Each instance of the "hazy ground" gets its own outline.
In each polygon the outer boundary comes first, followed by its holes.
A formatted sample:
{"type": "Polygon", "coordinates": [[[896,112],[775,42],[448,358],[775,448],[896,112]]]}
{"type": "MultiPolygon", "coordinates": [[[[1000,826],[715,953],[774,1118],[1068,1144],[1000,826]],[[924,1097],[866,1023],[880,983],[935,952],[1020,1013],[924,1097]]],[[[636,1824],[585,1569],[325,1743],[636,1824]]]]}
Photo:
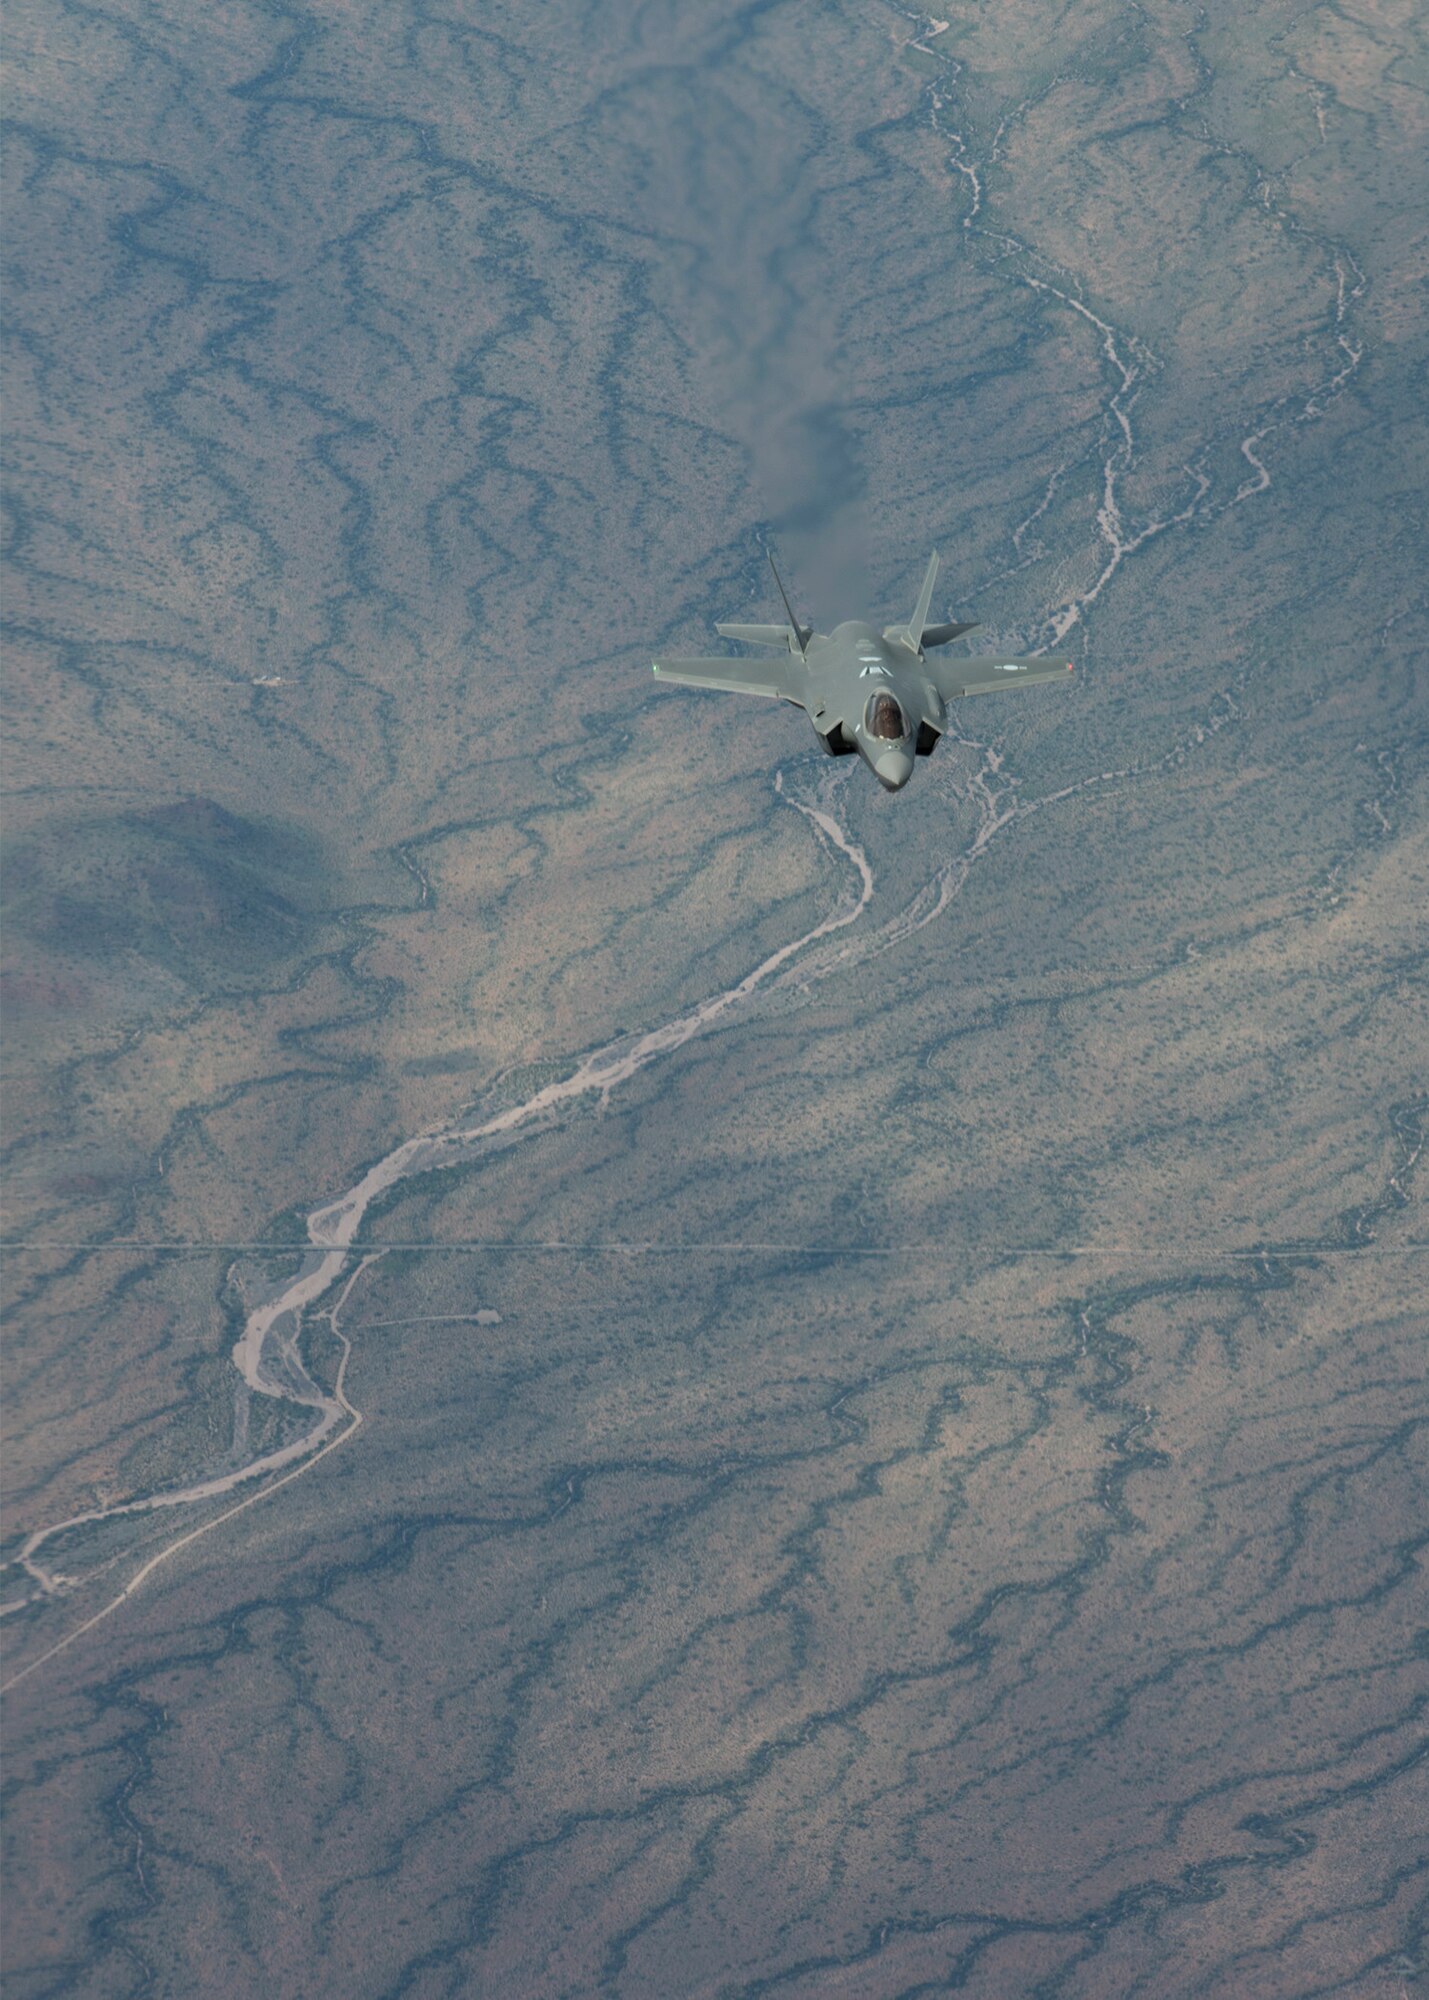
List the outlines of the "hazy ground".
{"type": "Polygon", "coordinates": [[[938,25],[891,7],[97,10],[21,3],[11,12],[7,210],[6,1430],[7,1978],[11,1994],[444,1996],[1404,1995],[1425,1977],[1425,1232],[1417,1179],[1428,1118],[1424,380],[1427,49],[1413,5],[957,8],[938,25]],[[995,643],[1068,646],[1071,684],[959,708],[953,734],[899,797],[822,756],[793,712],[652,686],[652,652],[707,649],[715,617],[771,616],[761,532],[814,617],[907,615],[929,546],[945,553],[938,613],[982,617],[995,643]]]}

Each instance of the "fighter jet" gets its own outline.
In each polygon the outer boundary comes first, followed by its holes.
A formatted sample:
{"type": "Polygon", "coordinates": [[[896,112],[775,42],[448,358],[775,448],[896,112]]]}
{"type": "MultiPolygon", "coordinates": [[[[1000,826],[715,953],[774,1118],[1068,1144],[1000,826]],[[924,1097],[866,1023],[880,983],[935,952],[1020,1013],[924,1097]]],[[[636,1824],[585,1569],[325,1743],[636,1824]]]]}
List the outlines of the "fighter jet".
{"type": "Polygon", "coordinates": [[[974,623],[928,623],[939,559],[935,551],[930,559],[913,614],[906,624],[887,627],[881,632],[861,620],[841,623],[830,635],[817,633],[797,620],[771,557],[770,563],[787,616],[787,624],[717,623],[716,630],[727,639],[758,646],[785,657],[655,660],[652,671],[661,681],[776,699],[804,709],[829,755],[859,754],[887,790],[900,791],[912,774],[916,758],[929,756],[947,725],[947,704],[958,698],[1062,679],[1072,671],[1072,662],[1043,656],[950,657],[934,661],[927,654],[976,628],[974,623]]]}

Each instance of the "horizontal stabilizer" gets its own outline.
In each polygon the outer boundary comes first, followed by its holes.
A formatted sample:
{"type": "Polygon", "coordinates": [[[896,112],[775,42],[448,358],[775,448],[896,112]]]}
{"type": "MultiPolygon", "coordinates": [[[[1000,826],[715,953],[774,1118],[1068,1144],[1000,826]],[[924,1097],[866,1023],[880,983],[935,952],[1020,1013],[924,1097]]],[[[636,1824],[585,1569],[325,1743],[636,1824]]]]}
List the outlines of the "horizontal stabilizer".
{"type": "Polygon", "coordinates": [[[781,651],[796,652],[800,650],[791,627],[784,624],[725,623],[716,623],[716,630],[721,636],[742,643],[764,646],[781,651]]]}
{"type": "Polygon", "coordinates": [[[656,660],[653,664],[654,676],[665,682],[726,692],[743,693],[784,700],[803,706],[806,671],[799,659],[744,659],[726,657],[720,658],[656,660]]]}
{"type": "MultiPolygon", "coordinates": [[[[977,621],[964,623],[943,623],[925,627],[921,641],[923,651],[950,643],[967,632],[976,628],[977,621]]],[[[895,625],[884,628],[883,636],[886,640],[913,650],[912,628],[904,625],[895,625]]]]}
{"type": "Polygon", "coordinates": [[[937,623],[925,627],[922,637],[924,651],[950,643],[978,626],[978,621],[937,623]]]}
{"type": "Polygon", "coordinates": [[[925,676],[945,701],[971,695],[1002,691],[1020,686],[1065,680],[1073,665],[1063,657],[1002,655],[985,658],[951,658],[925,664],[925,676]]]}

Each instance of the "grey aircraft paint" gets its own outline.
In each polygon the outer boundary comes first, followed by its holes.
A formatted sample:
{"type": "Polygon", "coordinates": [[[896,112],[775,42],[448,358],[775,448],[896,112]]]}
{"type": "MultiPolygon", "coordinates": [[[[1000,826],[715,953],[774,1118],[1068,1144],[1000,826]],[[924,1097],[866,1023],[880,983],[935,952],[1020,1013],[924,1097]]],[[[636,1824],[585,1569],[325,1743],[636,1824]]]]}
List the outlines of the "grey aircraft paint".
{"type": "Polygon", "coordinates": [[[1063,679],[1073,663],[1044,656],[949,657],[932,662],[927,654],[976,628],[972,624],[927,622],[940,557],[932,554],[913,615],[906,624],[879,630],[861,621],[844,622],[826,636],[800,624],[774,571],[789,622],[775,625],[721,623],[715,628],[723,637],[768,649],[781,657],[656,660],[652,671],[662,681],[782,700],[806,711],[826,750],[833,755],[858,753],[885,787],[894,792],[906,785],[918,756],[930,755],[947,723],[947,703],[963,697],[1063,679]]]}

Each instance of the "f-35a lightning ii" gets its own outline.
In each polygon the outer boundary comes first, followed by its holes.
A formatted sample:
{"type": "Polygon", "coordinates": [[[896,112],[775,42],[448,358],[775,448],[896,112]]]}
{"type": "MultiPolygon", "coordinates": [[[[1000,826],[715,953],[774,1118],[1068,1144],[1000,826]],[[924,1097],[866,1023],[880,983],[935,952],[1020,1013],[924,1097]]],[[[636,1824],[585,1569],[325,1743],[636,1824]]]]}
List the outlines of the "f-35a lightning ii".
{"type": "Polygon", "coordinates": [[[770,562],[788,618],[787,624],[717,623],[716,630],[725,638],[774,650],[785,658],[714,658],[654,661],[653,672],[662,681],[777,699],[805,709],[826,751],[835,756],[859,753],[888,791],[901,790],[913,772],[915,757],[930,755],[947,724],[947,703],[961,697],[1061,679],[1072,670],[1071,662],[1040,656],[949,657],[932,662],[926,655],[976,628],[974,624],[927,622],[940,557],[932,554],[911,619],[881,632],[861,620],[842,623],[828,636],[799,623],[770,556],[770,562]]]}

